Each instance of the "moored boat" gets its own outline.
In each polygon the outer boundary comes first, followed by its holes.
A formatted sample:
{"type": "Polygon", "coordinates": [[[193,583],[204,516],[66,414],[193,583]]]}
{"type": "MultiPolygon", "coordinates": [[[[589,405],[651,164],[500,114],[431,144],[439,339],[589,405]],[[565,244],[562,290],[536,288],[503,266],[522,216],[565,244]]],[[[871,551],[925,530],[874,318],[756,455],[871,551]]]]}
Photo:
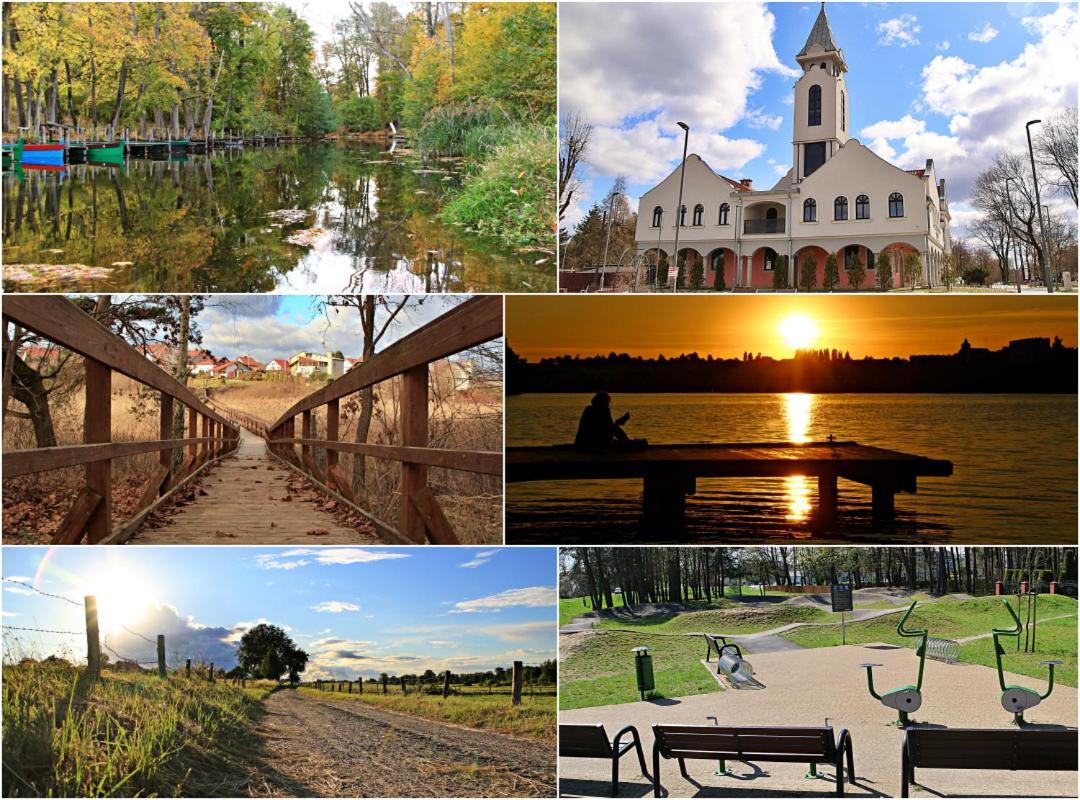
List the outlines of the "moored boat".
{"type": "Polygon", "coordinates": [[[90,162],[104,162],[115,163],[123,161],[124,151],[124,142],[101,142],[87,144],[87,157],[90,162]]]}
{"type": "Polygon", "coordinates": [[[66,145],[62,143],[54,143],[42,144],[28,143],[23,145],[22,163],[27,164],[52,165],[61,165],[65,162],[66,150],[66,145]]]}

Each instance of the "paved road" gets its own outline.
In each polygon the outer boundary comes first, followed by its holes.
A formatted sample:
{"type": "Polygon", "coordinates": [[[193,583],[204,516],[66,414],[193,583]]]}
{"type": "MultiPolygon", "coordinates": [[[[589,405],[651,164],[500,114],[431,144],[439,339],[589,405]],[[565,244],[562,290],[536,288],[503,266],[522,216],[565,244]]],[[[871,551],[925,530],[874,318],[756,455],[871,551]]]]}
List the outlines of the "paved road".
{"type": "Polygon", "coordinates": [[[270,796],[293,796],[300,785],[308,796],[343,797],[454,797],[555,796],[556,758],[554,742],[546,743],[444,724],[367,705],[359,701],[323,699],[288,689],[275,692],[264,703],[268,713],[256,729],[267,757],[277,774],[265,783],[261,793],[270,796]]]}

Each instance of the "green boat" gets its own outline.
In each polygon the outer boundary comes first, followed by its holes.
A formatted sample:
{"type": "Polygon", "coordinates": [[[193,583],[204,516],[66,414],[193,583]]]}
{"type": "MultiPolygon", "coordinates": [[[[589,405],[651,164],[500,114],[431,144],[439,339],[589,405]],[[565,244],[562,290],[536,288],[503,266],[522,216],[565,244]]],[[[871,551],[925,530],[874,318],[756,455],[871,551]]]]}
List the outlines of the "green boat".
{"type": "Polygon", "coordinates": [[[95,143],[87,145],[87,160],[93,163],[122,163],[124,154],[124,142],[114,142],[112,143],[95,143]]]}
{"type": "Polygon", "coordinates": [[[3,143],[3,163],[5,167],[9,166],[12,162],[17,163],[21,163],[24,146],[24,141],[21,136],[15,143],[3,143]]]}

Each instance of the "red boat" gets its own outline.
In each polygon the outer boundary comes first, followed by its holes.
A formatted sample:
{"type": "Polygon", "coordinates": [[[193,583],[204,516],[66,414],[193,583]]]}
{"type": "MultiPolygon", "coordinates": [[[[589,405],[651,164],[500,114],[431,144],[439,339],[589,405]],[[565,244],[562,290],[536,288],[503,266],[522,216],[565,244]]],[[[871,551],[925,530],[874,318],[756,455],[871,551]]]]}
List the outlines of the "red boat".
{"type": "Polygon", "coordinates": [[[36,144],[28,143],[23,146],[24,151],[58,151],[63,152],[67,145],[60,143],[54,143],[36,144]]]}

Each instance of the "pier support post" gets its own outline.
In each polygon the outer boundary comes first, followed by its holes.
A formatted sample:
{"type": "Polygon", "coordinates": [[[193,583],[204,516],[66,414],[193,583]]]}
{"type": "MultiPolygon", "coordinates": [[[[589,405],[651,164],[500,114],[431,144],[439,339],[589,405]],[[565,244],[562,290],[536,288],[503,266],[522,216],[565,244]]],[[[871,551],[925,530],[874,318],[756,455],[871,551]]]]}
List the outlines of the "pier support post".
{"type": "Polygon", "coordinates": [[[878,520],[892,520],[895,516],[895,493],[893,487],[885,484],[874,484],[872,487],[872,505],[873,517],[878,520]]]}
{"type": "Polygon", "coordinates": [[[837,478],[836,474],[818,475],[818,509],[819,525],[830,526],[835,522],[838,512],[838,495],[837,478]]]}
{"type": "Polygon", "coordinates": [[[655,474],[645,475],[643,490],[644,513],[647,518],[670,525],[682,525],[685,521],[686,495],[695,492],[695,482],[693,477],[677,473],[667,474],[655,474]]]}

